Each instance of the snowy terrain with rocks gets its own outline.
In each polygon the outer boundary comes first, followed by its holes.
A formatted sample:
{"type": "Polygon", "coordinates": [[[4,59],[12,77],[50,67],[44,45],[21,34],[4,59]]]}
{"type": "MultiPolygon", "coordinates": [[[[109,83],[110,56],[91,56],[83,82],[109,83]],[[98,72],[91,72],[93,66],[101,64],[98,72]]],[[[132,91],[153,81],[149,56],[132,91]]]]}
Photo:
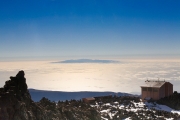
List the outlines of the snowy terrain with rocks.
{"type": "Polygon", "coordinates": [[[143,102],[137,97],[128,96],[125,96],[121,97],[112,97],[112,99],[102,99],[102,98],[91,104],[90,106],[97,109],[100,112],[102,120],[109,120],[113,119],[114,120],[123,120],[121,119],[128,120],[136,120],[143,119],[147,119],[170,120],[176,120],[180,118],[180,112],[179,110],[175,110],[165,105],[161,105],[156,103],[157,102],[143,102]]]}
{"type": "Polygon", "coordinates": [[[75,100],[71,99],[71,100],[60,101],[55,102],[43,97],[40,101],[36,102],[32,100],[27,85],[24,71],[19,71],[16,76],[12,77],[11,75],[10,80],[6,81],[4,86],[0,90],[0,120],[141,120],[139,119],[146,120],[176,120],[180,119],[180,94],[176,92],[172,95],[168,97],[163,98],[156,102],[147,102],[143,103],[139,96],[132,96],[134,95],[126,96],[120,96],[116,95],[102,96],[94,97],[90,103],[84,101],[84,99],[75,100]],[[173,106],[171,108],[167,106],[173,106]],[[164,105],[158,103],[163,103],[164,105]]]}

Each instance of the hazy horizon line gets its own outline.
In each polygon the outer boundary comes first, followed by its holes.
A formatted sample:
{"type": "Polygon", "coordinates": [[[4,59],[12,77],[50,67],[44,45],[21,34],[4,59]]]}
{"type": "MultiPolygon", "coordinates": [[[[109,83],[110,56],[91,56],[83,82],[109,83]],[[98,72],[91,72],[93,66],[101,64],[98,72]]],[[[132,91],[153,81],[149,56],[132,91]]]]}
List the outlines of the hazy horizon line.
{"type": "Polygon", "coordinates": [[[134,59],[152,59],[150,58],[155,59],[180,59],[180,54],[123,54],[119,55],[71,55],[63,56],[65,55],[59,56],[61,55],[47,56],[42,56],[44,55],[40,56],[8,56],[0,57],[0,61],[13,60],[46,60],[61,59],[65,60],[72,59],[110,59],[117,58],[121,59],[125,58],[130,59],[136,58],[134,59]]]}

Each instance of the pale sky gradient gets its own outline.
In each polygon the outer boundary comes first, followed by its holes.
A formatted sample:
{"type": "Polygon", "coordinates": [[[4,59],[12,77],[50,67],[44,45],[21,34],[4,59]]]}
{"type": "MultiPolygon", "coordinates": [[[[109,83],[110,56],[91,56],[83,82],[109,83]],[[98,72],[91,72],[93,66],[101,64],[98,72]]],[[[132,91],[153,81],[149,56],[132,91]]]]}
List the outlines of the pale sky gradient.
{"type": "Polygon", "coordinates": [[[106,91],[129,92],[140,92],[140,87],[147,78],[160,78],[168,80],[174,84],[176,90],[178,91],[180,78],[180,21],[180,0],[1,0],[0,3],[0,87],[3,87],[5,81],[9,79],[9,76],[15,76],[19,70],[25,70],[27,81],[29,88],[50,90],[71,91],[106,91]],[[80,58],[119,60],[121,63],[101,64],[53,64],[50,62],[57,62],[61,60],[76,59],[82,59],[80,58]]]}
{"type": "Polygon", "coordinates": [[[151,1],[143,0],[19,0],[15,1],[9,0],[0,1],[0,57],[26,57],[49,56],[73,56],[96,55],[94,56],[103,55],[155,55],[153,54],[162,55],[179,55],[180,53],[180,2],[179,0],[149,0],[151,1]]]}

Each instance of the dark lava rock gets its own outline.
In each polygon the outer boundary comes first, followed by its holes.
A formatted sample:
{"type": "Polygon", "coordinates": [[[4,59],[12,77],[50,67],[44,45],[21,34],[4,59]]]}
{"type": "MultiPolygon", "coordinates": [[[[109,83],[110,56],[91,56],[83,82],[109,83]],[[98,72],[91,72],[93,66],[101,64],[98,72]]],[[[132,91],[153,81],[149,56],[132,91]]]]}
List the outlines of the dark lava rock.
{"type": "Polygon", "coordinates": [[[31,97],[27,88],[26,80],[24,76],[25,75],[24,71],[19,71],[17,75],[14,77],[10,77],[10,80],[6,81],[4,87],[5,88],[0,88],[0,120],[40,120],[47,116],[45,112],[38,106],[32,101],[31,97]],[[39,112],[38,116],[37,114],[36,116],[38,110],[39,112]]]}
{"type": "Polygon", "coordinates": [[[52,102],[46,98],[42,98],[39,102],[34,102],[31,98],[30,94],[27,88],[26,80],[24,71],[19,71],[17,75],[14,77],[10,77],[10,80],[6,81],[4,87],[0,89],[0,120],[100,120],[100,114],[94,108],[90,108],[90,106],[80,101],[76,101],[76,100],[61,102],[59,100],[58,104],[54,102],[52,102]]]}

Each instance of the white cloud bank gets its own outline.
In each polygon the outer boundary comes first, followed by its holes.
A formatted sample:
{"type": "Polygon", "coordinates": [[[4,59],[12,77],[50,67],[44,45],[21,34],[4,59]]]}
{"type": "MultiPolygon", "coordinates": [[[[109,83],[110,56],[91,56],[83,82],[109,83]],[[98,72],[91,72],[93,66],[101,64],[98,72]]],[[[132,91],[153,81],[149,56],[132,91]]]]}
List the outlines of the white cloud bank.
{"type": "Polygon", "coordinates": [[[54,61],[41,61],[7,62],[0,62],[0,86],[2,87],[5,81],[9,79],[10,76],[15,76],[19,70],[24,70],[25,72],[28,85],[29,88],[32,88],[46,90],[71,91],[110,91],[119,92],[140,93],[140,85],[144,84],[144,82],[147,78],[150,79],[156,79],[160,78],[160,80],[164,80],[172,82],[174,85],[174,90],[180,91],[178,89],[180,86],[180,62],[177,60],[171,60],[167,61],[161,60],[162,61],[146,60],[120,60],[119,59],[120,63],[96,64],[90,63],[78,64],[80,63],[53,64],[54,61]]]}

